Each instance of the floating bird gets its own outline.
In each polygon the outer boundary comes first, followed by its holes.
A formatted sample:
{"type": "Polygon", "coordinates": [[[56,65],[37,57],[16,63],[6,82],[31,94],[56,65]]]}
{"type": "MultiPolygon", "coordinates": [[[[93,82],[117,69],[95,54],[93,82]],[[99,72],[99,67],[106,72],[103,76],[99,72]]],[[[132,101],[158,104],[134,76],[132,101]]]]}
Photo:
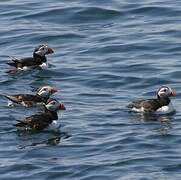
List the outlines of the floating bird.
{"type": "Polygon", "coordinates": [[[57,130],[60,126],[60,121],[58,120],[58,116],[57,111],[60,110],[64,110],[66,109],[63,103],[59,103],[57,100],[53,99],[49,99],[47,102],[47,104],[45,106],[45,111],[41,113],[35,114],[25,118],[26,119],[21,120],[17,120],[17,124],[14,125],[19,129],[28,130],[57,130]]]}
{"type": "Polygon", "coordinates": [[[27,69],[31,67],[34,67],[43,65],[43,63],[46,63],[47,59],[45,55],[46,55],[50,54],[54,52],[52,48],[51,48],[46,45],[42,44],[43,45],[40,45],[35,48],[33,53],[33,57],[19,58],[12,57],[12,61],[11,62],[7,62],[7,64],[16,68],[16,69],[20,69],[23,70],[27,69]]]}
{"type": "Polygon", "coordinates": [[[140,100],[134,101],[130,103],[129,103],[127,107],[132,111],[137,112],[144,112],[160,114],[166,114],[174,112],[174,109],[172,105],[171,101],[169,97],[174,96],[176,96],[176,92],[174,91],[170,88],[166,86],[161,86],[158,91],[157,94],[157,98],[153,99],[140,100]]]}
{"type": "Polygon", "coordinates": [[[9,100],[8,105],[9,106],[10,106],[19,105],[17,104],[27,107],[29,107],[37,105],[41,105],[45,103],[46,103],[50,96],[58,91],[57,88],[50,86],[41,86],[43,87],[39,87],[36,91],[36,95],[30,94],[24,94],[8,95],[2,95],[5,97],[9,100]]]}

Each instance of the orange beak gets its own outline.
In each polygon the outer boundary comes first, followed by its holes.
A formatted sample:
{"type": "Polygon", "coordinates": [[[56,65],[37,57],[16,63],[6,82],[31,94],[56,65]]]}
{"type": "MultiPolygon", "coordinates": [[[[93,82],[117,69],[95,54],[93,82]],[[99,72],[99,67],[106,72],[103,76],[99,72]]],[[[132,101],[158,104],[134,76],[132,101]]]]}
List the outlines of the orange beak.
{"type": "Polygon", "coordinates": [[[52,48],[48,48],[47,54],[55,53],[54,52],[52,48]]]}
{"type": "Polygon", "coordinates": [[[66,110],[66,109],[63,103],[60,103],[59,108],[61,110],[66,110]]]}
{"type": "Polygon", "coordinates": [[[51,88],[50,89],[50,93],[53,94],[57,92],[59,90],[57,88],[53,87],[51,88]]]}
{"type": "Polygon", "coordinates": [[[176,96],[176,91],[172,91],[170,95],[171,96],[176,96]]]}

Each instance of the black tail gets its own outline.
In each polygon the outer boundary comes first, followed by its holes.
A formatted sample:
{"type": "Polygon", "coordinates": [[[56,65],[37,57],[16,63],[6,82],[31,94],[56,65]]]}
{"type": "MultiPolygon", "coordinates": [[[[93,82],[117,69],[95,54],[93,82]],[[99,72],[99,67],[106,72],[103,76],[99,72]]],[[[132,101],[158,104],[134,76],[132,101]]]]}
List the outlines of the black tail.
{"type": "Polygon", "coordinates": [[[15,120],[19,123],[14,124],[14,126],[19,127],[23,127],[27,125],[26,123],[20,120],[15,120]]]}
{"type": "Polygon", "coordinates": [[[1,96],[3,96],[8,99],[8,100],[13,101],[13,100],[10,96],[6,95],[1,94],[3,95],[1,96]]]}
{"type": "Polygon", "coordinates": [[[7,62],[8,65],[12,66],[17,68],[17,64],[14,62],[7,62]]]}
{"type": "Polygon", "coordinates": [[[17,65],[19,61],[19,59],[15,57],[12,56],[8,56],[13,60],[6,63],[9,65],[17,68],[17,65]]]}

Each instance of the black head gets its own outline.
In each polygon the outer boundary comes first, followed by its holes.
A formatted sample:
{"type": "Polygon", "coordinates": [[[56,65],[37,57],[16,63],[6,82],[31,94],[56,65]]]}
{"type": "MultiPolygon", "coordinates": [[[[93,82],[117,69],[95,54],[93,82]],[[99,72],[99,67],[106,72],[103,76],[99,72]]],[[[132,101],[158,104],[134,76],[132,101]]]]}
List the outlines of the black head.
{"type": "Polygon", "coordinates": [[[59,103],[56,99],[49,99],[46,104],[45,106],[47,110],[52,111],[62,110],[66,110],[66,109],[63,103],[59,103]]]}
{"type": "Polygon", "coordinates": [[[39,45],[35,48],[34,53],[35,54],[41,56],[41,57],[46,55],[49,54],[53,53],[54,52],[53,49],[44,44],[40,44],[42,45],[39,45]]]}
{"type": "Polygon", "coordinates": [[[48,98],[49,96],[57,92],[58,91],[56,87],[50,86],[46,85],[48,86],[43,86],[38,88],[37,91],[37,95],[48,98]]]}
{"type": "Polygon", "coordinates": [[[167,98],[171,96],[176,96],[176,92],[170,88],[166,86],[161,86],[158,91],[157,93],[157,97],[160,98],[167,98]]]}

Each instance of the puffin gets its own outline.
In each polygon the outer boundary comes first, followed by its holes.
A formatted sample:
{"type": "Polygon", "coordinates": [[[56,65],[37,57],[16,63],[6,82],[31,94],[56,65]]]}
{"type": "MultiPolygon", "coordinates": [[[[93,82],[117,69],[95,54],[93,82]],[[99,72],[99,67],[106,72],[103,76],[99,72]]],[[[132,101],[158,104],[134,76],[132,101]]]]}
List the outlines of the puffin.
{"type": "Polygon", "coordinates": [[[22,120],[16,120],[17,122],[14,126],[18,128],[16,129],[23,130],[58,130],[60,126],[60,121],[58,120],[58,116],[57,111],[60,110],[66,110],[66,109],[63,103],[58,102],[56,99],[49,99],[44,107],[45,108],[44,112],[38,113],[25,118],[22,120]]]}
{"type": "Polygon", "coordinates": [[[157,98],[152,99],[138,100],[132,102],[127,105],[127,106],[130,111],[137,112],[149,113],[162,114],[166,114],[171,113],[175,111],[171,102],[170,97],[176,96],[176,92],[169,87],[164,85],[160,87],[157,92],[157,98]]]}
{"type": "Polygon", "coordinates": [[[12,66],[17,69],[23,70],[27,69],[31,67],[41,66],[47,62],[47,59],[45,55],[51,54],[54,53],[53,49],[44,44],[40,44],[42,45],[39,45],[34,49],[33,53],[33,57],[18,58],[12,57],[12,61],[6,63],[11,66],[12,66]]]}
{"type": "Polygon", "coordinates": [[[46,103],[50,96],[58,91],[56,87],[49,86],[47,85],[48,86],[43,86],[38,88],[35,95],[31,94],[23,94],[7,95],[2,95],[5,97],[9,100],[8,105],[9,106],[21,105],[27,107],[29,107],[39,105],[44,105],[42,104],[46,103]]]}

